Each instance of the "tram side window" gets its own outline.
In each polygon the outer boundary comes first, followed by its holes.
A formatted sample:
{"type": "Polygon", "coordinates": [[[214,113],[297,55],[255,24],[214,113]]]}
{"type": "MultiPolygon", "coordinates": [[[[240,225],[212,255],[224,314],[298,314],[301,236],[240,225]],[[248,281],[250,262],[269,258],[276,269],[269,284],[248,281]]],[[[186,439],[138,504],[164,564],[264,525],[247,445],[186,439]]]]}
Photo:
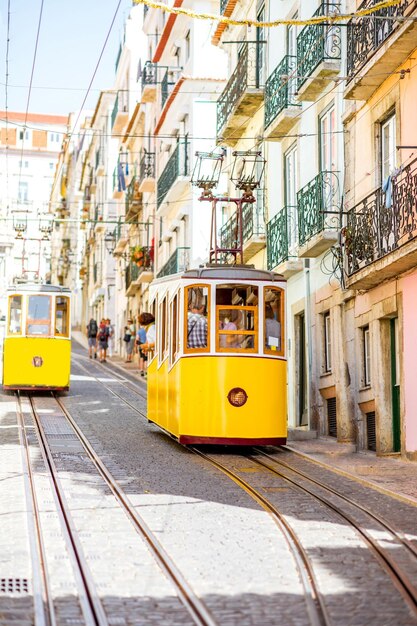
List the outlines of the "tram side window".
{"type": "Polygon", "coordinates": [[[159,316],[158,323],[160,335],[159,334],[160,339],[158,349],[159,356],[159,360],[161,363],[167,353],[168,347],[168,336],[167,313],[167,298],[165,297],[159,305],[159,316]]]}
{"type": "Polygon", "coordinates": [[[51,308],[51,297],[43,295],[30,295],[28,299],[27,328],[27,335],[36,336],[49,336],[50,332],[51,308]]]}
{"type": "Polygon", "coordinates": [[[258,291],[256,286],[227,285],[218,285],[216,292],[216,306],[217,350],[221,352],[256,352],[258,348],[257,320],[258,316],[258,291]]]}
{"type": "Polygon", "coordinates": [[[55,323],[55,334],[64,336],[69,337],[69,298],[57,296],[56,300],[55,323]]]}
{"type": "Polygon", "coordinates": [[[189,351],[197,352],[209,350],[209,322],[210,292],[208,286],[200,285],[186,288],[185,293],[185,300],[187,308],[187,323],[185,331],[187,338],[186,346],[189,351]]]}
{"type": "Polygon", "coordinates": [[[264,294],[264,345],[265,353],[277,355],[283,353],[283,325],[284,320],[283,310],[284,302],[282,290],[277,288],[266,288],[264,294]]]}
{"type": "Polygon", "coordinates": [[[11,296],[9,299],[9,321],[8,334],[21,334],[22,330],[22,296],[18,295],[16,296],[11,296]]]}
{"type": "Polygon", "coordinates": [[[171,366],[175,361],[179,351],[179,313],[178,306],[179,298],[177,293],[174,298],[171,304],[171,338],[170,361],[171,366]]]}

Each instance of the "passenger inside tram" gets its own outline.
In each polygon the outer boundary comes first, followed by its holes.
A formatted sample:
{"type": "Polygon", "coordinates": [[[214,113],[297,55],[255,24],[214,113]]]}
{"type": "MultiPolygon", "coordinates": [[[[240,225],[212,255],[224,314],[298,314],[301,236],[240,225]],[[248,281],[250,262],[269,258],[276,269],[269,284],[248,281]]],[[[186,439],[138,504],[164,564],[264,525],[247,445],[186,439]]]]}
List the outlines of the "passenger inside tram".
{"type": "Polygon", "coordinates": [[[264,334],[265,338],[265,348],[273,352],[276,351],[281,351],[281,336],[282,332],[281,321],[281,295],[280,291],[269,289],[265,293],[265,330],[264,334]]]}
{"type": "Polygon", "coordinates": [[[188,309],[187,332],[187,348],[193,349],[198,348],[207,348],[208,323],[207,319],[208,309],[208,289],[204,287],[198,287],[188,289],[188,309]]]}
{"type": "Polygon", "coordinates": [[[216,310],[218,337],[217,346],[219,351],[256,351],[256,344],[255,312],[258,300],[257,287],[250,286],[230,285],[218,285],[216,293],[216,310]]]}

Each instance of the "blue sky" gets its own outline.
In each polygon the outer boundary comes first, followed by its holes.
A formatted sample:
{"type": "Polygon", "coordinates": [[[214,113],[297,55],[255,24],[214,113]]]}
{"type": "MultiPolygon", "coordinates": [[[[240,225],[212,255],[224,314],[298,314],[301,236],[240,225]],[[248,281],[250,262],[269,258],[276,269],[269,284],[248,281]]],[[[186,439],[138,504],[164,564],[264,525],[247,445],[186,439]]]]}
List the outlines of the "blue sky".
{"type": "MultiPolygon", "coordinates": [[[[29,108],[30,112],[66,115],[71,112],[78,112],[84,98],[119,0],[44,0],[43,12],[29,108]]],[[[10,0],[11,9],[10,24],[8,107],[10,111],[25,111],[26,107],[41,4],[41,0],[10,0]]],[[[100,89],[111,88],[114,76],[116,55],[123,35],[123,25],[132,5],[131,0],[122,0],[119,11],[85,108],[94,109],[100,89]]],[[[0,109],[5,110],[6,51],[6,37],[8,0],[0,0],[0,109]]]]}

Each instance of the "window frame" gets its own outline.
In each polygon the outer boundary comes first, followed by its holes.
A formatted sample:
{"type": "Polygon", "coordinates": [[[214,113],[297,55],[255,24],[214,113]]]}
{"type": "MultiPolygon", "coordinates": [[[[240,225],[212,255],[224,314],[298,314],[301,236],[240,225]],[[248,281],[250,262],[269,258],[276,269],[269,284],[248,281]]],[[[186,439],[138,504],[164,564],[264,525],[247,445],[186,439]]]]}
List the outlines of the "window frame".
{"type": "Polygon", "coordinates": [[[183,354],[200,354],[209,353],[211,348],[211,311],[212,307],[211,290],[211,285],[207,283],[193,283],[184,287],[184,297],[183,301],[184,305],[184,321],[183,325],[184,339],[184,343],[183,354]],[[188,340],[188,293],[190,289],[195,289],[197,288],[207,288],[208,292],[207,299],[208,307],[206,319],[207,319],[207,346],[204,348],[188,348],[188,340]]]}
{"type": "Polygon", "coordinates": [[[363,374],[363,387],[370,387],[372,383],[371,368],[371,355],[370,332],[370,328],[368,324],[362,328],[362,350],[363,366],[362,370],[363,374]]]}
{"type": "Polygon", "coordinates": [[[7,330],[6,335],[14,337],[17,336],[23,336],[23,304],[24,300],[22,294],[10,294],[8,298],[8,317],[7,330]],[[20,332],[10,332],[11,312],[11,303],[14,298],[20,298],[20,332]]]}
{"type": "Polygon", "coordinates": [[[53,296],[50,294],[34,293],[30,294],[30,293],[25,297],[26,305],[25,310],[26,314],[25,325],[25,336],[35,338],[43,338],[50,337],[56,335],[52,331],[51,324],[52,320],[53,304],[53,296]],[[41,318],[34,320],[29,315],[29,305],[32,297],[41,298],[45,298],[49,299],[49,318],[41,318]],[[48,333],[41,335],[36,335],[29,333],[28,328],[29,322],[32,322],[32,326],[43,325],[40,323],[48,321],[48,333]],[[33,321],[40,322],[33,324],[33,321]]]}
{"type": "Polygon", "coordinates": [[[179,305],[180,299],[180,293],[178,290],[174,295],[169,305],[170,307],[170,313],[169,320],[170,326],[169,349],[169,364],[171,368],[174,365],[180,356],[180,335],[179,337],[180,321],[179,317],[180,311],[179,305]]]}
{"type": "Polygon", "coordinates": [[[56,332],[57,326],[57,312],[58,308],[57,307],[59,298],[66,300],[67,305],[66,312],[67,316],[66,329],[66,333],[54,332],[55,336],[58,337],[69,338],[70,332],[70,297],[63,295],[59,295],[54,298],[54,328],[56,332]]]}
{"type": "Polygon", "coordinates": [[[331,320],[330,311],[326,311],[323,315],[323,339],[324,373],[328,374],[332,373],[332,345],[331,320]]]}
{"type": "Polygon", "coordinates": [[[282,287],[275,286],[269,285],[271,286],[265,286],[263,290],[263,307],[262,311],[264,339],[263,344],[263,354],[276,357],[283,357],[285,354],[285,291],[282,287]],[[281,335],[281,350],[273,350],[265,346],[266,330],[266,319],[265,310],[266,298],[265,298],[267,289],[269,291],[275,291],[280,293],[280,313],[281,335]]]}
{"type": "MultiPolygon", "coordinates": [[[[390,175],[391,169],[395,169],[396,163],[396,112],[394,110],[380,122],[380,144],[379,148],[380,152],[380,169],[381,183],[382,185],[389,175],[390,175]],[[384,172],[385,163],[384,154],[384,147],[386,143],[384,137],[384,128],[392,129],[392,138],[389,132],[388,140],[388,144],[392,142],[392,151],[388,153],[388,167],[390,167],[390,160],[392,154],[393,156],[393,160],[392,167],[386,172],[384,172]]],[[[388,150],[390,150],[390,146],[388,145],[388,150]]]]}
{"type": "Polygon", "coordinates": [[[168,354],[169,343],[168,342],[168,335],[169,331],[168,324],[168,295],[165,293],[161,300],[158,303],[158,323],[157,325],[158,329],[157,333],[158,339],[156,350],[158,357],[158,364],[161,365],[165,360],[168,354]]]}
{"type": "Polygon", "coordinates": [[[215,309],[216,347],[216,352],[221,353],[232,353],[245,354],[258,353],[259,337],[259,324],[258,305],[227,305],[216,305],[215,309]],[[221,331],[218,327],[219,317],[219,312],[223,310],[254,311],[254,331],[241,329],[221,331]],[[254,338],[254,348],[224,347],[220,347],[220,338],[223,336],[229,336],[232,335],[243,335],[254,338]]]}

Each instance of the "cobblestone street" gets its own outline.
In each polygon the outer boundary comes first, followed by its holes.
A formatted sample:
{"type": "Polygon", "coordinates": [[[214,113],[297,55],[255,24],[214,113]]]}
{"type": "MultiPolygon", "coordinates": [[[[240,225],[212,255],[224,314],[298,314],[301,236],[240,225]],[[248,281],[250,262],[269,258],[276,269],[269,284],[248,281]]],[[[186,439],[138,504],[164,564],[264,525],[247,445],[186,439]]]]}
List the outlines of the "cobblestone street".
{"type": "Polygon", "coordinates": [[[150,624],[301,625],[315,623],[369,625],[416,625],[417,565],[416,498],[412,488],[415,466],[392,459],[380,459],[327,441],[293,442],[290,449],[249,450],[202,449],[203,457],[179,445],[146,419],[146,384],[130,365],[124,367],[117,358],[105,365],[89,360],[83,347],[74,342],[71,392],[62,398],[62,404],[114,480],[119,491],[104,481],[103,474],[79,439],[76,431],[51,396],[35,395],[31,401],[23,394],[19,406],[13,393],[1,394],[0,519],[0,555],[1,561],[0,624],[38,625],[44,603],[51,603],[57,624],[91,624],[128,625],[150,624]],[[313,586],[311,591],[299,561],[299,549],[309,565],[313,586]],[[130,512],[120,504],[123,497],[142,526],[135,526],[130,512]],[[37,421],[50,452],[44,453],[36,426],[37,421]],[[317,594],[317,599],[309,605],[308,596],[317,594]],[[51,466],[56,476],[54,484],[50,476],[51,466]],[[367,478],[377,481],[376,490],[367,478]]]}

